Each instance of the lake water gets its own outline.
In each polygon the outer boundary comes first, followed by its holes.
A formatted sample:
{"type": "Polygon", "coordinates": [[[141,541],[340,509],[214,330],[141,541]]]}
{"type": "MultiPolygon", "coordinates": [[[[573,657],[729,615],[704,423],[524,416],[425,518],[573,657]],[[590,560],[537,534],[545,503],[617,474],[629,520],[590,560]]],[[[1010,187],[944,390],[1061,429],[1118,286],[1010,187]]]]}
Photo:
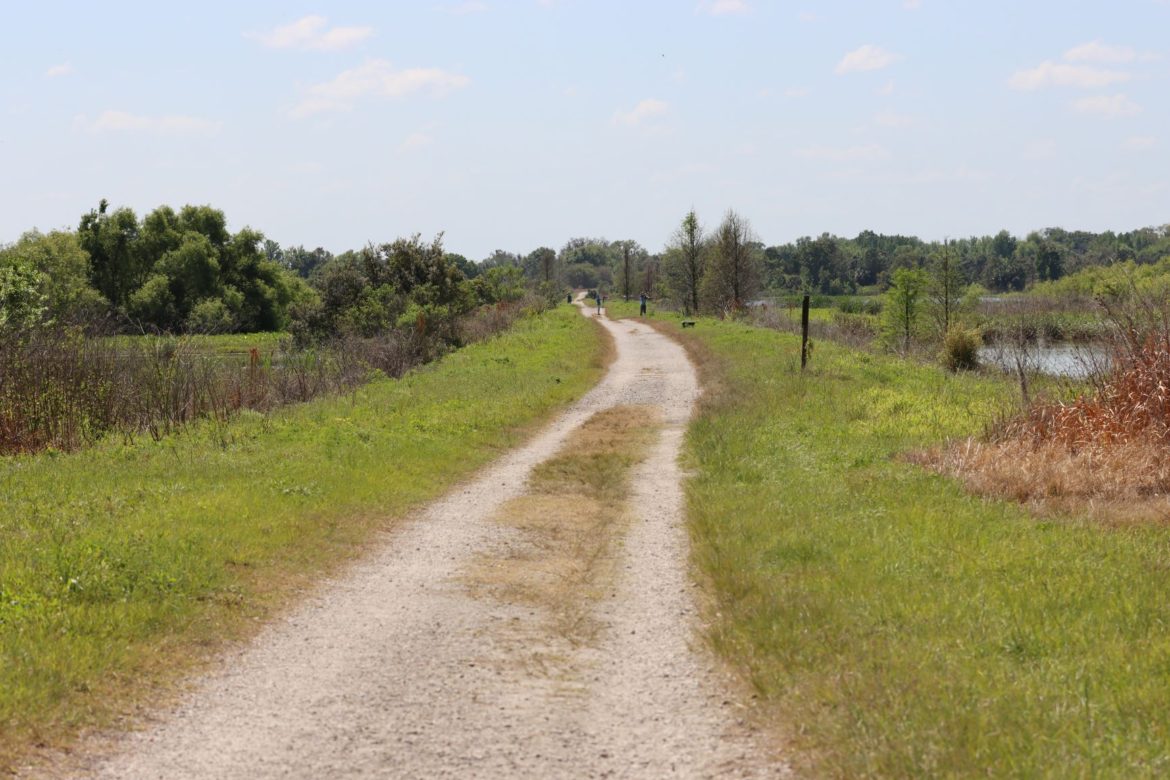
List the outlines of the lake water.
{"type": "MultiPolygon", "coordinates": [[[[1028,369],[1055,376],[1064,376],[1072,378],[1083,378],[1089,376],[1094,370],[1107,367],[1108,362],[1104,348],[1098,344],[1041,343],[1029,346],[1023,356],[1028,369]]],[[[996,365],[1008,371],[1016,371],[1016,358],[1020,353],[1015,347],[1005,344],[991,344],[980,348],[980,361],[986,365],[996,365]]]]}

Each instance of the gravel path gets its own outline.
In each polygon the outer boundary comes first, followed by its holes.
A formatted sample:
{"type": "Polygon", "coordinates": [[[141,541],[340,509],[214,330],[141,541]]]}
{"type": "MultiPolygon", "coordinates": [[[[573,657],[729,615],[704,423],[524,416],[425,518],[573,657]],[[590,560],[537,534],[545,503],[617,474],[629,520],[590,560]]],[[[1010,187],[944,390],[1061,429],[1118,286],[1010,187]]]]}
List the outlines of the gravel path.
{"type": "Polygon", "coordinates": [[[785,766],[771,761],[727,697],[725,680],[697,638],[695,593],[687,575],[687,548],[677,454],[698,388],[693,368],[679,345],[642,324],[600,320],[617,342],[618,357],[601,383],[541,435],[440,500],[389,537],[383,546],[236,653],[196,686],[178,707],[120,741],[113,754],[90,765],[83,774],[108,778],[259,777],[747,777],[785,775],[785,766]],[[615,404],[660,405],[667,423],[657,444],[634,476],[636,512],[622,547],[612,595],[596,604],[602,631],[591,647],[564,648],[548,635],[547,624],[530,609],[473,596],[463,574],[485,550],[506,548],[513,532],[490,518],[503,503],[522,494],[529,469],[554,454],[575,428],[593,414],[615,404]],[[555,656],[556,674],[540,665],[555,656]]]}

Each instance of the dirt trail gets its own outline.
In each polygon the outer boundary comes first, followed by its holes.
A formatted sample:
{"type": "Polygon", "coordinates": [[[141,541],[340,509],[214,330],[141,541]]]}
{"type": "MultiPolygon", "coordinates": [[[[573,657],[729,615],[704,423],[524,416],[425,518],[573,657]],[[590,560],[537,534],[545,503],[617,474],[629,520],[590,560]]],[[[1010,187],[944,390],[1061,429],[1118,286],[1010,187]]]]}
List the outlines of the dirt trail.
{"type": "Polygon", "coordinates": [[[385,545],[238,652],[193,688],[180,706],[139,732],[120,739],[113,754],[85,768],[85,777],[188,777],[749,777],[786,775],[784,766],[771,761],[727,697],[723,677],[698,640],[695,595],[687,575],[687,548],[677,454],[698,388],[693,368],[678,345],[644,325],[600,319],[616,340],[619,356],[601,383],[540,436],[457,489],[390,536],[385,545]],[[491,519],[500,506],[523,493],[527,472],[555,453],[590,415],[620,403],[659,406],[665,425],[647,460],[634,468],[634,516],[619,549],[611,591],[596,604],[597,639],[586,646],[567,646],[548,635],[547,623],[535,609],[476,596],[466,583],[467,573],[486,551],[506,552],[517,532],[491,519]]]}

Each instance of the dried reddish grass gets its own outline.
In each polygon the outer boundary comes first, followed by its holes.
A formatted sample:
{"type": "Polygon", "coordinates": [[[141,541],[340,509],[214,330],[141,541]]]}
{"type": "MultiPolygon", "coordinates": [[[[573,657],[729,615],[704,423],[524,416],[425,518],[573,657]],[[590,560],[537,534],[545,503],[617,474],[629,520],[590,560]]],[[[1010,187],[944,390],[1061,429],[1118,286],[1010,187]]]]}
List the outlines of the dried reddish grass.
{"type": "Polygon", "coordinates": [[[1022,416],[1003,425],[993,438],[999,441],[1020,441],[1036,443],[1059,443],[1075,453],[1085,449],[1100,449],[1138,442],[1165,444],[1170,437],[1170,347],[1162,338],[1150,336],[1132,350],[1123,350],[1115,360],[1115,371],[1102,382],[1094,395],[1081,397],[1072,402],[1036,403],[1022,416]]]}
{"type": "Polygon", "coordinates": [[[1158,335],[1118,345],[1111,374],[1099,382],[1096,392],[1069,402],[1039,401],[1018,417],[1003,422],[983,441],[970,439],[942,449],[918,454],[911,459],[942,473],[958,477],[975,493],[1020,501],[1043,513],[1073,512],[1112,522],[1170,518],[1170,343],[1158,335]]]}

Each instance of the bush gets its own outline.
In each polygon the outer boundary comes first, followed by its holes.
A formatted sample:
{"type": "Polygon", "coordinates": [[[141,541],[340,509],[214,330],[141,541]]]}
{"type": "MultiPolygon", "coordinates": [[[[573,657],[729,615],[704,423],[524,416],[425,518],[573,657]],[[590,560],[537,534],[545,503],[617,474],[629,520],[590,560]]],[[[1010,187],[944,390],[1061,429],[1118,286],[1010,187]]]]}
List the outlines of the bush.
{"type": "Polygon", "coordinates": [[[883,307],[883,301],[881,297],[875,296],[851,296],[840,298],[834,302],[839,311],[849,314],[858,314],[877,315],[881,314],[883,307]]]}
{"type": "Polygon", "coordinates": [[[982,345],[982,337],[978,330],[965,328],[960,326],[952,326],[945,336],[941,358],[943,364],[949,371],[972,370],[979,366],[979,350],[982,345]]]}
{"type": "Polygon", "coordinates": [[[205,334],[219,334],[233,332],[236,326],[235,318],[223,300],[217,299],[205,299],[194,306],[187,318],[185,327],[187,332],[205,334]]]}

